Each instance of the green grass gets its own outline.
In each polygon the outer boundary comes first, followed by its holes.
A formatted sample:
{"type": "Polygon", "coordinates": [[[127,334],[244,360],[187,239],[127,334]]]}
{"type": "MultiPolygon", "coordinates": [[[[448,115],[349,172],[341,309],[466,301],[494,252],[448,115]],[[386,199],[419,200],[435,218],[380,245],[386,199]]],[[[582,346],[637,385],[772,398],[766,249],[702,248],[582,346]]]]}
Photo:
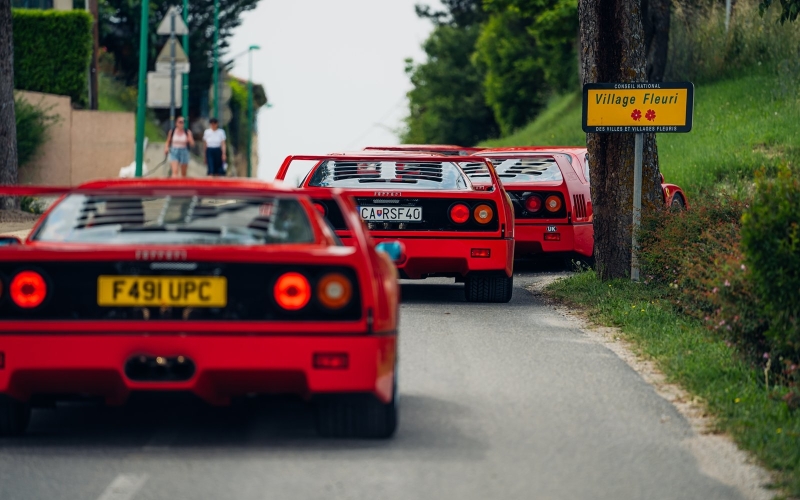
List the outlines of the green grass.
{"type": "MultiPolygon", "coordinates": [[[[136,89],[126,87],[115,81],[109,76],[104,74],[100,74],[98,80],[98,107],[100,111],[136,112],[137,102],[137,94],[136,89]]],[[[151,111],[149,109],[145,121],[145,134],[149,142],[163,142],[167,139],[165,134],[155,121],[151,111]]]]}
{"type": "MultiPolygon", "coordinates": [[[[773,168],[782,162],[800,165],[800,98],[785,78],[766,75],[757,75],[696,86],[693,131],[686,134],[658,134],[660,167],[668,181],[681,185],[688,193],[690,197],[701,189],[712,187],[720,183],[736,184],[749,181],[756,170],[763,166],[773,168]]],[[[489,146],[556,145],[585,145],[585,136],[581,129],[581,100],[579,92],[553,100],[538,118],[514,135],[482,144],[489,146]]]]}
{"type": "Polygon", "coordinates": [[[546,289],[547,294],[562,301],[583,306],[597,323],[619,327],[627,339],[633,342],[643,354],[655,360],[667,377],[702,398],[718,421],[718,428],[731,434],[740,447],[753,453],[765,466],[778,472],[778,485],[794,496],[800,496],[800,412],[793,413],[781,398],[787,391],[782,388],[766,387],[763,372],[750,366],[738,356],[735,349],[712,335],[701,324],[675,311],[668,301],[662,300],[658,288],[619,280],[600,282],[594,272],[585,272],[552,284],[546,289]]]}

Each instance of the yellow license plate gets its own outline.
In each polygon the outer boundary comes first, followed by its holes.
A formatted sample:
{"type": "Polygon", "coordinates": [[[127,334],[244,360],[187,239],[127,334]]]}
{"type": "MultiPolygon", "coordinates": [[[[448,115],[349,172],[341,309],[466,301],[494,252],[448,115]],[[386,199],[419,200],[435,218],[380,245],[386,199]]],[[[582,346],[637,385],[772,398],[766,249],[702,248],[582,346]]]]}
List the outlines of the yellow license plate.
{"type": "Polygon", "coordinates": [[[225,307],[227,303],[227,281],[225,277],[153,276],[98,276],[98,283],[97,302],[99,306],[116,307],[124,306],[135,307],[152,306],[161,307],[225,307]]]}

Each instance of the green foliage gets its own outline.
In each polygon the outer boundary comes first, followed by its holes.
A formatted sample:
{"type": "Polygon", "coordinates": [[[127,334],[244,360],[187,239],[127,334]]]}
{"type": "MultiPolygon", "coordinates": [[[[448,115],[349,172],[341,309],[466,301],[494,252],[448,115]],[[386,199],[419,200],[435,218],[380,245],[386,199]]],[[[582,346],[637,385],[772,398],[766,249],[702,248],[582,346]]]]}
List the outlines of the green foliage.
{"type": "MultiPolygon", "coordinates": [[[[127,86],[135,86],[138,81],[140,19],[141,13],[141,3],[128,0],[100,0],[100,44],[114,55],[116,76],[127,86]]],[[[199,115],[201,103],[208,95],[212,79],[212,62],[214,0],[194,0],[189,2],[189,57],[192,70],[189,75],[190,114],[199,115]]],[[[220,29],[220,57],[224,56],[234,29],[240,25],[242,14],[255,8],[259,0],[229,0],[220,3],[219,25],[220,29]]],[[[146,67],[153,69],[158,53],[166,42],[167,38],[156,34],[156,27],[168,10],[175,3],[165,0],[150,0],[148,59],[146,67]]]]}
{"type": "Polygon", "coordinates": [[[800,211],[800,174],[787,168],[780,169],[777,178],[771,179],[762,176],[758,178],[754,203],[742,218],[742,240],[747,262],[751,269],[754,282],[770,325],[767,335],[779,349],[783,349],[796,360],[800,354],[800,211]]]}
{"type": "Polygon", "coordinates": [[[426,63],[415,64],[410,60],[406,60],[406,71],[414,88],[408,93],[410,108],[402,138],[404,143],[435,143],[469,145],[497,135],[498,129],[491,110],[485,103],[482,89],[483,73],[471,63],[471,57],[480,28],[476,25],[460,28],[444,24],[436,27],[422,46],[428,58],[426,63]]]}
{"type": "Polygon", "coordinates": [[[578,28],[576,0],[485,0],[485,9],[492,14],[483,27],[477,43],[475,57],[478,64],[485,69],[485,99],[492,109],[504,135],[510,134],[533,118],[544,105],[550,93],[577,87],[578,68],[575,47],[578,28]]]}
{"type": "Polygon", "coordinates": [[[800,431],[800,418],[788,403],[792,393],[790,388],[777,382],[770,374],[767,378],[762,368],[742,359],[738,352],[723,339],[709,334],[700,322],[677,312],[670,301],[664,299],[664,288],[656,284],[644,285],[621,280],[601,282],[594,272],[585,272],[554,283],[547,288],[548,294],[563,301],[584,306],[594,321],[606,325],[619,327],[627,341],[633,342],[638,350],[657,363],[671,381],[676,382],[703,400],[720,430],[729,432],[742,448],[755,454],[761,463],[777,472],[777,485],[786,489],[790,496],[800,496],[800,447],[796,444],[800,431]]]}
{"type": "Polygon", "coordinates": [[[33,197],[26,196],[20,198],[20,210],[24,212],[33,213],[31,214],[39,215],[43,214],[46,208],[45,203],[33,197]]]}
{"type": "MultiPolygon", "coordinates": [[[[780,16],[780,22],[783,23],[786,21],[795,21],[800,13],[800,0],[780,0],[780,7],[781,11],[780,16]]],[[[774,0],[761,0],[759,4],[759,10],[762,17],[772,4],[774,0]]]]}
{"type": "Polygon", "coordinates": [[[87,12],[75,10],[69,11],[14,9],[12,13],[14,52],[14,67],[15,89],[26,90],[69,96],[75,104],[85,106],[88,99],[87,83],[88,65],[91,57],[92,41],[91,29],[93,20],[87,12]]]}
{"type": "Polygon", "coordinates": [[[56,122],[56,116],[47,115],[48,110],[31,103],[24,99],[17,97],[15,100],[15,111],[17,144],[18,166],[23,167],[34,158],[42,145],[46,142],[47,136],[47,130],[52,124],[56,122]]]}

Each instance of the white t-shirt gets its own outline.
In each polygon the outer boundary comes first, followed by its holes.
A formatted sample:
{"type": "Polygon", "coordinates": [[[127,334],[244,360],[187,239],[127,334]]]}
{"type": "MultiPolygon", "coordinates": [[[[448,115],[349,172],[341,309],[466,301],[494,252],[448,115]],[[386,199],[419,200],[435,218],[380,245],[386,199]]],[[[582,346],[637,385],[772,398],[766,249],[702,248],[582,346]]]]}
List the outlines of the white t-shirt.
{"type": "Polygon", "coordinates": [[[220,148],[222,144],[226,139],[226,135],[224,130],[220,128],[213,130],[209,128],[204,131],[203,140],[205,141],[207,148],[220,148]]]}

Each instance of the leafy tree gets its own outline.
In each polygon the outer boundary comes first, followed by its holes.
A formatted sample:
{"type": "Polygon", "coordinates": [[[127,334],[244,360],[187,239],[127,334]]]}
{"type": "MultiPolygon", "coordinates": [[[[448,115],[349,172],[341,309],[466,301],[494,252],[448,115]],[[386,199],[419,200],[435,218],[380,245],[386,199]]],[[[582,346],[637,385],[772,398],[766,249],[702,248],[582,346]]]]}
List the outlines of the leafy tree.
{"type": "Polygon", "coordinates": [[[577,17],[577,0],[485,0],[484,5],[490,16],[484,27],[476,45],[476,62],[485,72],[485,94],[487,103],[492,107],[503,134],[508,134],[527,123],[540,111],[549,95],[555,92],[576,87],[578,82],[578,68],[576,50],[578,28],[577,17]]]}
{"type": "Polygon", "coordinates": [[[436,27],[423,45],[428,60],[423,63],[414,63],[411,59],[406,59],[406,71],[414,88],[408,93],[409,105],[409,115],[405,120],[406,127],[401,137],[404,143],[448,143],[464,145],[471,145],[498,134],[498,127],[491,109],[485,103],[483,92],[484,75],[471,59],[480,30],[480,23],[486,17],[479,0],[443,0],[444,10],[436,11],[427,6],[418,5],[416,9],[419,16],[431,20],[436,27]]]}
{"type": "MultiPolygon", "coordinates": [[[[137,84],[138,76],[140,19],[140,3],[128,0],[100,0],[100,44],[114,55],[116,75],[128,85],[137,84]]],[[[190,33],[190,49],[189,54],[191,69],[189,76],[190,110],[191,114],[198,114],[202,95],[207,95],[213,76],[213,52],[214,0],[191,0],[189,4],[188,26],[190,33]]],[[[220,2],[219,20],[220,32],[220,54],[224,54],[229,45],[228,40],[237,26],[241,25],[241,15],[257,6],[258,0],[226,0],[220,2]]],[[[153,68],[159,51],[167,41],[167,37],[156,35],[155,29],[173,3],[165,0],[150,0],[148,68],[153,68]]]]}

